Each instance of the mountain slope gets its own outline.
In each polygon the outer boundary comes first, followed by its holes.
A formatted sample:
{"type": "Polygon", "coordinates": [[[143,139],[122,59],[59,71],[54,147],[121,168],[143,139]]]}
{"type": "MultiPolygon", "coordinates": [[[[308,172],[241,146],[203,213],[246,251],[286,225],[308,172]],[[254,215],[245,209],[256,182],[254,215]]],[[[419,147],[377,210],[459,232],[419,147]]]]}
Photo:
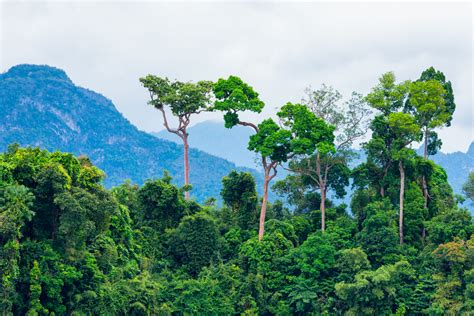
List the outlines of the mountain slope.
{"type": "Polygon", "coordinates": [[[467,181],[469,172],[474,171],[474,142],[473,142],[466,153],[461,152],[447,153],[439,153],[434,156],[430,157],[434,162],[443,167],[446,171],[448,175],[448,180],[452,187],[455,193],[460,194],[462,193],[462,188],[463,184],[467,181]]]}
{"type": "MultiPolygon", "coordinates": [[[[161,177],[165,169],[169,171],[177,184],[183,184],[182,146],[155,137],[139,130],[120,114],[109,99],[95,92],[74,85],[64,71],[49,66],[27,65],[19,65],[0,75],[0,150],[4,152],[9,144],[16,142],[23,146],[30,145],[48,149],[71,152],[77,155],[85,154],[108,175],[104,183],[109,187],[120,183],[127,178],[136,183],[142,183],[149,178],[161,177]]],[[[212,196],[218,198],[221,185],[221,178],[236,167],[233,163],[192,148],[190,152],[192,195],[200,201],[212,196]]],[[[261,176],[255,171],[251,171],[260,182],[261,176]]]]}

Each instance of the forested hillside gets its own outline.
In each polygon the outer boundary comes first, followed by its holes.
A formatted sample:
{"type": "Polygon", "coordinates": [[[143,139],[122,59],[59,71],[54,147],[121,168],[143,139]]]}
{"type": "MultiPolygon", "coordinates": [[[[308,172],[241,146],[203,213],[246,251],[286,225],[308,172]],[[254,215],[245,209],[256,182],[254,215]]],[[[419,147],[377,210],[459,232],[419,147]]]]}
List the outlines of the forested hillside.
{"type": "MultiPolygon", "coordinates": [[[[235,75],[212,82],[179,82],[151,75],[139,79],[150,93],[150,104],[163,113],[166,106],[181,120],[177,128],[166,127],[186,144],[190,115],[201,114],[201,110],[222,112],[226,128],[242,126],[253,130],[247,146],[261,160],[264,180],[257,183],[251,173],[233,170],[220,177],[215,165],[196,170],[205,178],[214,177],[206,183],[220,183],[221,206],[211,196],[202,204],[186,196],[187,187],[176,187],[169,173],[137,185],[124,180],[110,189],[103,186],[104,174],[88,157],[13,144],[0,154],[0,314],[5,315],[405,315],[470,315],[474,309],[474,221],[469,211],[459,206],[445,170],[430,159],[440,148],[437,129],[448,128],[456,107],[451,84],[440,71],[430,67],[415,81],[398,81],[392,72],[384,73],[368,95],[355,94],[343,105],[338,91],[328,86],[309,91],[301,104],[285,103],[277,113],[278,124],[272,117],[256,123],[241,120],[242,111],[261,112],[265,105],[254,88],[235,75]],[[358,161],[351,149],[354,141],[370,130],[372,135],[362,146],[365,155],[358,161]],[[269,186],[287,198],[285,202],[268,200],[269,186]],[[331,200],[331,195],[343,199],[351,182],[350,206],[331,200]],[[288,177],[277,182],[274,176],[285,165],[288,177]],[[424,143],[422,154],[418,153],[411,144],[424,143]]],[[[38,131],[46,141],[37,145],[48,147],[47,140],[56,134],[62,146],[73,146],[71,135],[93,141],[91,156],[107,166],[107,159],[124,159],[123,171],[136,152],[124,142],[137,145],[137,152],[144,154],[139,144],[167,144],[173,153],[179,146],[155,139],[134,129],[102,97],[72,85],[63,72],[48,67],[22,66],[2,75],[2,100],[13,107],[2,107],[7,121],[24,120],[25,132],[3,122],[6,137],[22,134],[21,145],[33,141],[27,132],[38,131]],[[80,114],[90,111],[111,120],[115,127],[131,131],[123,140],[94,131],[112,126],[80,114]],[[121,157],[109,156],[103,148],[120,148],[121,157]],[[43,120],[46,105],[56,119],[43,120]],[[91,100],[85,111],[84,96],[91,100]]],[[[474,203],[474,173],[469,173],[462,191],[469,203],[474,203]]],[[[201,153],[191,150],[191,162],[201,153]]],[[[136,167],[151,167],[138,161],[136,167]]]]}
{"type": "MultiPolygon", "coordinates": [[[[319,210],[291,215],[278,203],[268,209],[265,237],[259,242],[257,238],[257,198],[255,184],[250,174],[232,173],[223,182],[225,207],[205,206],[186,201],[182,193],[166,178],[150,181],[139,187],[125,183],[110,190],[104,189],[99,182],[104,174],[87,160],[63,153],[10,147],[9,151],[0,156],[0,309],[2,314],[29,315],[57,314],[100,315],[240,314],[253,315],[326,314],[407,315],[432,314],[468,314],[474,307],[473,271],[474,265],[474,225],[468,212],[454,208],[449,190],[436,197],[433,217],[424,222],[426,236],[421,237],[420,191],[411,186],[406,202],[411,204],[406,223],[407,239],[403,246],[398,243],[396,211],[389,199],[379,199],[368,191],[359,191],[352,200],[359,206],[352,218],[342,206],[327,209],[327,230],[322,234],[319,210]]],[[[441,174],[437,185],[447,186],[441,174]]]]}
{"type": "MultiPolygon", "coordinates": [[[[139,130],[120,114],[110,100],[95,92],[74,85],[64,71],[53,67],[34,65],[19,65],[0,75],[0,148],[3,152],[9,144],[18,143],[23,146],[40,146],[45,149],[69,152],[79,155],[86,155],[106,173],[105,182],[106,188],[116,185],[129,178],[134,183],[142,184],[146,179],[160,177],[166,169],[172,175],[176,184],[183,185],[183,147],[172,142],[161,140],[139,130]]],[[[236,167],[233,163],[198,150],[190,149],[191,177],[193,184],[192,196],[201,202],[210,197],[218,197],[221,186],[220,179],[236,167]]],[[[261,178],[257,172],[252,172],[259,182],[261,178]]]]}

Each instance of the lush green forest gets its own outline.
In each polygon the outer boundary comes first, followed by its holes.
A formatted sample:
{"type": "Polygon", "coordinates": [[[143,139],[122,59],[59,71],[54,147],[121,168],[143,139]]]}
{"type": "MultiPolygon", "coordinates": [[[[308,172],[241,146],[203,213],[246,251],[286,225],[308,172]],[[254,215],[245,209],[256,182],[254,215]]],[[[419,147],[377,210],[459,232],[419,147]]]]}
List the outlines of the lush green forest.
{"type": "Polygon", "coordinates": [[[2,314],[55,315],[73,314],[78,315],[292,315],[416,315],[471,314],[474,308],[474,224],[470,212],[457,206],[462,198],[474,202],[474,174],[466,175],[463,197],[454,195],[444,170],[430,159],[442,146],[435,131],[450,124],[455,107],[451,84],[442,73],[430,67],[415,81],[397,82],[393,73],[385,73],[367,96],[353,94],[344,107],[338,108],[339,93],[330,87],[308,91],[308,97],[300,104],[286,103],[277,114],[277,120],[269,118],[257,124],[240,120],[242,111],[260,112],[265,105],[251,86],[234,76],[214,82],[185,83],[149,75],[141,79],[151,98],[150,102],[158,111],[170,106],[171,113],[181,118],[177,133],[186,142],[187,116],[205,110],[223,112],[226,128],[242,125],[252,130],[248,147],[260,157],[264,175],[260,196],[254,177],[249,172],[233,171],[222,178],[221,196],[210,196],[201,204],[185,196],[194,183],[177,188],[168,172],[139,186],[127,181],[110,189],[103,187],[104,173],[83,156],[12,145],[0,157],[0,305],[2,314]],[[350,145],[367,132],[368,127],[372,136],[362,145],[367,158],[355,168],[349,167],[354,155],[350,145]],[[327,197],[329,192],[342,197],[350,181],[353,187],[350,205],[337,205],[327,197]],[[267,198],[269,186],[286,199],[270,203],[267,198]],[[283,180],[271,182],[284,163],[289,175],[283,180]],[[420,156],[411,146],[417,142],[423,142],[424,154],[420,156]],[[223,205],[216,204],[216,198],[222,199],[223,205]]]}

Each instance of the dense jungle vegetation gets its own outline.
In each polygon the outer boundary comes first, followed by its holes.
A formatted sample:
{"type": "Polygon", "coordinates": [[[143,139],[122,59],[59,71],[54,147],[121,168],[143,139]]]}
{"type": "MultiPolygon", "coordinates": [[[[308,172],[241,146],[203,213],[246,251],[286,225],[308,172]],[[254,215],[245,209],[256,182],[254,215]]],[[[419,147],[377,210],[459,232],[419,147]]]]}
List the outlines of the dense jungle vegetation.
{"type": "Polygon", "coordinates": [[[151,104],[160,111],[167,105],[183,122],[176,132],[185,138],[189,115],[200,113],[200,108],[223,112],[226,126],[244,125],[256,131],[249,139],[249,149],[260,155],[264,173],[263,196],[258,195],[255,180],[249,172],[233,171],[223,178],[220,197],[209,197],[202,205],[186,196],[193,183],[178,188],[166,172],[161,179],[152,179],[139,186],[127,181],[108,190],[103,187],[104,173],[93,165],[87,157],[13,145],[0,156],[0,314],[5,315],[258,315],[416,315],[471,314],[474,308],[474,225],[471,213],[457,206],[461,199],[474,200],[474,174],[466,175],[465,197],[454,195],[444,170],[429,159],[442,146],[435,130],[450,125],[455,106],[451,85],[440,72],[430,68],[418,80],[397,83],[392,72],[382,75],[379,82],[367,96],[355,95],[341,108],[336,107],[341,94],[329,87],[309,91],[301,104],[286,103],[277,113],[278,121],[267,119],[258,124],[242,121],[238,114],[243,111],[260,112],[264,105],[254,90],[239,78],[233,76],[216,82],[182,83],[152,76],[141,79],[151,96],[151,104]],[[362,144],[367,160],[351,170],[348,166],[353,156],[351,144],[367,133],[366,124],[372,135],[362,144]],[[327,195],[343,196],[349,182],[354,188],[350,205],[336,205],[327,195]],[[271,203],[265,198],[270,185],[283,199],[271,203]],[[276,172],[283,167],[290,173],[285,180],[271,182],[276,172]],[[410,147],[417,142],[424,143],[424,155],[420,156],[410,147]]]}

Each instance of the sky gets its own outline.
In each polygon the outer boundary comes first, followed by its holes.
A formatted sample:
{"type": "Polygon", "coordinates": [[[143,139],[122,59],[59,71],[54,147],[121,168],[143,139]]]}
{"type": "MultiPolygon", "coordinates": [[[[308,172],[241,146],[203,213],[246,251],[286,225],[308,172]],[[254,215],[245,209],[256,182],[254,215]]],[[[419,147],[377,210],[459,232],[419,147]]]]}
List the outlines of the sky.
{"type": "MultiPolygon", "coordinates": [[[[465,151],[474,138],[473,71],[473,4],[469,2],[348,2],[244,1],[238,2],[82,1],[18,1],[0,0],[0,73],[21,63],[46,64],[63,69],[77,85],[96,91],[111,99],[122,114],[140,129],[149,132],[163,129],[160,113],[147,104],[149,96],[137,79],[147,74],[153,74],[183,81],[211,80],[236,75],[254,87],[267,106],[261,114],[244,114],[244,119],[256,122],[275,114],[278,108],[287,102],[299,102],[306,86],[317,88],[324,83],[332,86],[348,98],[353,90],[366,95],[384,72],[393,71],[399,80],[416,80],[423,70],[431,66],[442,71],[452,83],[457,107],[451,127],[442,129],[439,133],[443,141],[442,152],[465,151]]],[[[193,123],[222,117],[217,113],[205,113],[193,118],[193,123]]]]}

